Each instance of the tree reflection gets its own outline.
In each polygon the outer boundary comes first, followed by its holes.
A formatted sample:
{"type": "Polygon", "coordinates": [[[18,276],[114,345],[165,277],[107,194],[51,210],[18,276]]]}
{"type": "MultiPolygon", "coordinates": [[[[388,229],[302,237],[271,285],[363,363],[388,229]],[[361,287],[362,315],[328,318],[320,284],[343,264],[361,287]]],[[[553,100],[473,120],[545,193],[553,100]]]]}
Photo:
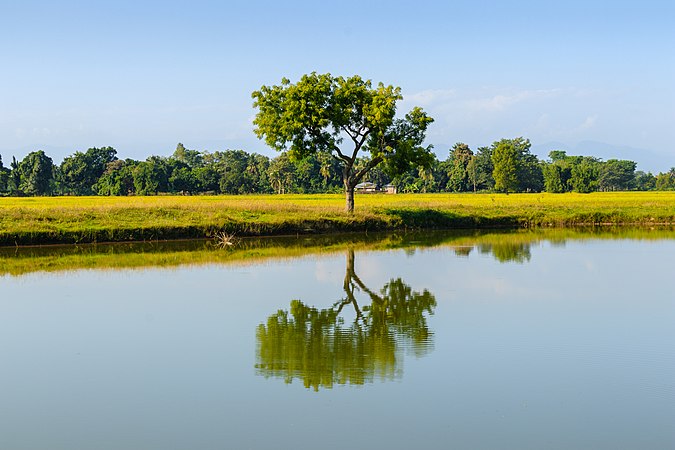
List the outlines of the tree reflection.
{"type": "Polygon", "coordinates": [[[362,385],[377,378],[384,380],[400,377],[402,373],[401,361],[403,350],[408,350],[417,356],[424,356],[432,347],[432,334],[427,325],[426,315],[432,315],[436,304],[435,296],[428,291],[415,292],[399,278],[390,280],[377,293],[366,286],[356,273],[354,267],[354,250],[349,250],[347,254],[347,265],[343,287],[345,296],[329,308],[320,310],[306,305],[299,300],[293,300],[290,305],[290,311],[280,310],[257,327],[257,373],[266,377],[280,377],[289,383],[296,378],[302,380],[305,387],[318,391],[320,387],[331,388],[335,383],[342,384],[362,385]],[[370,299],[370,304],[360,306],[357,299],[360,292],[370,299]],[[354,319],[345,319],[348,314],[354,319]],[[347,314],[347,308],[354,313],[347,314]]]}
{"type": "Polygon", "coordinates": [[[495,259],[502,263],[511,262],[522,263],[530,261],[531,255],[530,244],[521,242],[509,242],[505,242],[490,244],[481,244],[479,247],[479,251],[484,254],[492,253],[495,259]]]}

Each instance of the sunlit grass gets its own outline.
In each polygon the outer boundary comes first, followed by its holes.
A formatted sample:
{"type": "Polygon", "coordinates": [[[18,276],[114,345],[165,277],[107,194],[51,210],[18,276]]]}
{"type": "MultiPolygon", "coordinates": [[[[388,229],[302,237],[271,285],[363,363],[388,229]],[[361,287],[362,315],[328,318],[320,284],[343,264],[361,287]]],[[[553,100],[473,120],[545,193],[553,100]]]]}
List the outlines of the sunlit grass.
{"type": "Polygon", "coordinates": [[[344,196],[335,194],[315,195],[186,196],[118,197],[58,197],[0,198],[0,245],[35,243],[119,241],[209,237],[218,232],[236,233],[241,236],[421,228],[450,228],[548,226],[567,226],[585,224],[671,224],[675,222],[675,192],[623,192],[619,193],[569,194],[433,194],[357,195],[355,214],[344,213],[344,196]]]}

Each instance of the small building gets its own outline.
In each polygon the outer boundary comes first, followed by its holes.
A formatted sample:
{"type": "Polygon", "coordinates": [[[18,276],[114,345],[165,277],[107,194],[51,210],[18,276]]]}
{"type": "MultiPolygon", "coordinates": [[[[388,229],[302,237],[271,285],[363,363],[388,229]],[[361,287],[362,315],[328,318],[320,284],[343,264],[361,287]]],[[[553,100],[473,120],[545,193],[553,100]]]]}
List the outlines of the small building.
{"type": "Polygon", "coordinates": [[[370,182],[364,182],[357,184],[355,187],[355,192],[360,193],[373,193],[378,192],[377,187],[374,183],[370,182]]]}
{"type": "Polygon", "coordinates": [[[383,191],[388,194],[397,194],[397,188],[395,185],[391,184],[388,184],[383,187],[383,191]]]}

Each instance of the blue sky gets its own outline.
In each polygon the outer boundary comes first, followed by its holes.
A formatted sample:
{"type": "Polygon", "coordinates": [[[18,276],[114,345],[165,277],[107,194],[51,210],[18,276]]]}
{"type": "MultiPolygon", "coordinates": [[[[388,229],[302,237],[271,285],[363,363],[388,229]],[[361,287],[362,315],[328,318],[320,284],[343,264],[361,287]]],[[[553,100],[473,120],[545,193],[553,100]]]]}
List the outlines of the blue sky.
{"type": "Polygon", "coordinates": [[[121,158],[171,154],[179,141],[189,148],[212,151],[234,148],[271,155],[275,154],[252,134],[252,91],[265,84],[278,84],[283,76],[294,80],[311,71],[360,76],[402,87],[404,97],[399,112],[419,104],[436,119],[427,136],[442,160],[454,142],[467,142],[473,149],[504,137],[528,136],[542,155],[552,148],[566,148],[574,154],[627,157],[638,161],[640,170],[665,171],[675,164],[675,1],[568,1],[564,2],[398,1],[175,2],[44,2],[0,0],[2,70],[0,77],[0,152],[5,162],[42,148],[58,162],[66,155],[95,146],[113,145],[121,158]]]}

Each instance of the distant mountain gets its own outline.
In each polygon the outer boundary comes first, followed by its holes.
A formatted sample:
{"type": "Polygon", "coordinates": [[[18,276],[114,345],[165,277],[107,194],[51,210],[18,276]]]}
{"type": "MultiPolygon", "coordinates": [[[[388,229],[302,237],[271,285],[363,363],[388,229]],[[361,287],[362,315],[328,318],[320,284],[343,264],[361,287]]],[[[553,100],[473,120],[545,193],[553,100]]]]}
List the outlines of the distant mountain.
{"type": "Polygon", "coordinates": [[[557,142],[551,142],[543,144],[533,144],[531,151],[540,158],[544,160],[548,158],[548,153],[552,150],[562,150],[566,151],[568,155],[573,156],[579,155],[586,156],[593,156],[601,159],[605,161],[609,159],[623,159],[635,161],[638,164],[637,169],[647,172],[651,171],[653,173],[665,172],[675,165],[675,156],[662,154],[651,150],[635,148],[634,147],[613,145],[605,143],[592,141],[582,141],[574,145],[570,145],[557,142]]]}

